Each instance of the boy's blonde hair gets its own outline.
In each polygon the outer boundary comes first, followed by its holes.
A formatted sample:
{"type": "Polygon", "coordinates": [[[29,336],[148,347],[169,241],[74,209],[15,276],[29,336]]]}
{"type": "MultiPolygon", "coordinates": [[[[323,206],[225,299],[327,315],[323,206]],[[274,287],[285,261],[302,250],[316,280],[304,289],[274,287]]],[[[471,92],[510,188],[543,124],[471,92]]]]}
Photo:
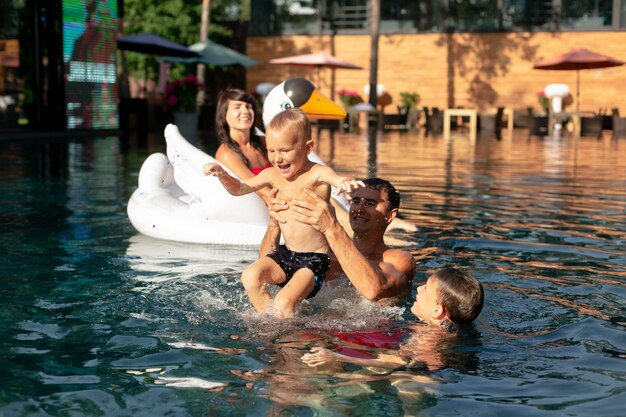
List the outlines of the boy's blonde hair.
{"type": "Polygon", "coordinates": [[[304,111],[298,108],[291,108],[283,111],[274,116],[266,128],[266,132],[283,132],[284,130],[291,129],[297,133],[299,139],[303,140],[303,142],[309,141],[312,137],[311,126],[310,122],[304,111]]]}

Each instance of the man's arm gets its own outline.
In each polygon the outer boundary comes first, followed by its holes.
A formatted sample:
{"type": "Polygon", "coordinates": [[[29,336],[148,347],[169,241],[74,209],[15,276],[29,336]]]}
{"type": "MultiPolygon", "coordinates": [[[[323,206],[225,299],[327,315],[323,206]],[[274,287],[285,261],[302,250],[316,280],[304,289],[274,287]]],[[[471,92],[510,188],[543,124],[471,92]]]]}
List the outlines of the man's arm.
{"type": "Polygon", "coordinates": [[[269,193],[270,196],[269,201],[268,208],[270,216],[269,224],[260,246],[259,251],[259,257],[261,257],[274,252],[279,246],[281,234],[279,223],[284,223],[285,219],[280,216],[277,212],[288,209],[287,203],[286,205],[284,201],[276,199],[278,189],[273,188],[269,193]]]}
{"type": "Polygon", "coordinates": [[[274,218],[270,217],[269,224],[260,246],[259,251],[259,258],[274,252],[278,248],[280,240],[281,234],[278,222],[274,218]]]}
{"type": "Polygon", "coordinates": [[[294,219],[313,226],[317,230],[323,233],[344,272],[358,292],[368,300],[375,301],[385,298],[402,295],[410,290],[410,283],[414,273],[415,265],[413,258],[408,252],[397,250],[388,250],[380,262],[370,262],[358,249],[352,240],[341,227],[326,201],[310,190],[304,188],[301,200],[292,200],[292,207],[294,211],[294,219]]]}
{"type": "Polygon", "coordinates": [[[385,298],[394,297],[408,294],[415,267],[412,256],[404,251],[394,250],[392,256],[385,256],[381,262],[370,262],[357,248],[351,239],[335,220],[327,229],[323,232],[331,248],[348,279],[361,295],[371,301],[378,301],[385,298]]]}

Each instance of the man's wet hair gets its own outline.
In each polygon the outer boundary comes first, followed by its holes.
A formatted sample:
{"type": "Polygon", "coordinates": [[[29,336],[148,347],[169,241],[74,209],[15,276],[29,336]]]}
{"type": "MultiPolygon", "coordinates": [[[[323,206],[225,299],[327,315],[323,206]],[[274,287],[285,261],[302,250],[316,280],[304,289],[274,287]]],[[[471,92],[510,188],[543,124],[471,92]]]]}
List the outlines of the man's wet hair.
{"type": "Polygon", "coordinates": [[[387,210],[399,209],[400,205],[400,194],[394,186],[390,182],[376,177],[368,178],[363,180],[366,187],[378,190],[379,191],[383,189],[387,191],[387,210]]]}
{"type": "Polygon", "coordinates": [[[437,286],[438,298],[437,302],[445,308],[448,314],[449,319],[455,324],[459,325],[471,323],[476,319],[482,310],[484,303],[484,292],[482,284],[474,277],[468,273],[455,268],[444,268],[435,272],[432,276],[435,280],[435,285],[437,286]]]}

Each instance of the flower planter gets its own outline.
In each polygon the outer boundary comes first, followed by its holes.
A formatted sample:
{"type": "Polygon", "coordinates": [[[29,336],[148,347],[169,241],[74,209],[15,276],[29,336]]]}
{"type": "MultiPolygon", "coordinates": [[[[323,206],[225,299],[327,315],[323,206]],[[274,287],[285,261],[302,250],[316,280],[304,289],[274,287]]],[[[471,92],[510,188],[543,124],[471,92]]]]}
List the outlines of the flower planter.
{"type": "Polygon", "coordinates": [[[582,117],[580,121],[582,126],[580,128],[581,132],[581,136],[598,136],[602,134],[602,125],[603,121],[602,116],[598,116],[594,117],[582,117]]]}
{"type": "Polygon", "coordinates": [[[548,133],[548,115],[544,116],[532,116],[530,120],[530,134],[537,136],[546,136],[548,133]]]}

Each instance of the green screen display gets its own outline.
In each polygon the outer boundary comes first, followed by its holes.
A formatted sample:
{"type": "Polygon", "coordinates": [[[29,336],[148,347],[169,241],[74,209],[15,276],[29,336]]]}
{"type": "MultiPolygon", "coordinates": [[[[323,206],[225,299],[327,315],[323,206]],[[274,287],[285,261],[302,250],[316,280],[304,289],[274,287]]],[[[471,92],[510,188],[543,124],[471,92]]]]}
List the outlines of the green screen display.
{"type": "Polygon", "coordinates": [[[66,123],[67,130],[90,130],[117,129],[119,125],[118,108],[117,104],[118,88],[116,73],[117,28],[117,0],[63,0],[63,52],[65,72],[66,123]]]}

